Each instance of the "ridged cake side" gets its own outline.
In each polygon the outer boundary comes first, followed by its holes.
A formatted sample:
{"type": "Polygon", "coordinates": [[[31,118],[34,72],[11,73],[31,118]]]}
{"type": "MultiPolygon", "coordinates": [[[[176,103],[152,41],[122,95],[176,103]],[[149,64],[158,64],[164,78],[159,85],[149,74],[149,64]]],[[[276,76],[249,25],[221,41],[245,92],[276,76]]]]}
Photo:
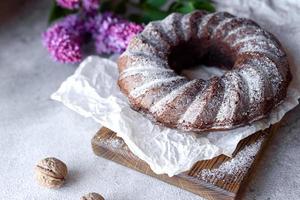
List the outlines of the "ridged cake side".
{"type": "Polygon", "coordinates": [[[264,30],[257,24],[249,19],[236,17],[226,12],[218,12],[209,14],[200,10],[186,15],[175,13],[170,15],[162,21],[151,22],[145,27],[144,31],[132,39],[126,51],[119,57],[118,64],[120,72],[119,85],[122,91],[127,96],[133,108],[148,115],[154,120],[168,127],[197,132],[218,129],[228,129],[247,124],[264,117],[275,107],[283,101],[286,95],[288,85],[291,80],[291,76],[286,54],[278,40],[270,33],[264,30]],[[197,41],[203,55],[215,49],[234,59],[232,68],[220,77],[214,77],[208,80],[189,80],[185,77],[177,74],[171,68],[168,59],[173,48],[185,42],[193,42],[197,41]]]}

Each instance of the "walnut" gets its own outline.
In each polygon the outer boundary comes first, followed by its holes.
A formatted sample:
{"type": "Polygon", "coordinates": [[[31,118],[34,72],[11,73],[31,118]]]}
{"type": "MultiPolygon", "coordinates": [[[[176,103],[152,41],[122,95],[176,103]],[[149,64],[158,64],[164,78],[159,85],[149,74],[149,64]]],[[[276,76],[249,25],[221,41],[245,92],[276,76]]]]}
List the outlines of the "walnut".
{"type": "Polygon", "coordinates": [[[59,188],[64,182],[67,175],[67,167],[61,160],[51,157],[40,160],[35,167],[37,182],[41,185],[50,188],[59,188]]]}
{"type": "Polygon", "coordinates": [[[85,195],[80,198],[80,200],[105,200],[100,194],[96,193],[89,193],[85,195]]]}

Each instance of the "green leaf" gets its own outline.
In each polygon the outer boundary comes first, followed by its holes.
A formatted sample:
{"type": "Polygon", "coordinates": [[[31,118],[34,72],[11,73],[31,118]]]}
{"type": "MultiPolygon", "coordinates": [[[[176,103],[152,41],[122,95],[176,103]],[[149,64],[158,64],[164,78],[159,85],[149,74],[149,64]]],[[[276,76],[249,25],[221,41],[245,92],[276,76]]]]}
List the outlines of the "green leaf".
{"type": "Polygon", "coordinates": [[[48,19],[48,24],[50,24],[54,21],[58,19],[66,16],[70,14],[74,13],[74,11],[69,11],[71,10],[64,9],[56,5],[55,1],[53,1],[48,19]]]}
{"type": "Polygon", "coordinates": [[[151,21],[159,20],[165,18],[168,14],[168,13],[157,8],[149,5],[145,5],[143,8],[143,22],[146,23],[150,22],[151,21]]]}
{"type": "Polygon", "coordinates": [[[159,8],[165,4],[166,2],[166,0],[146,0],[146,3],[150,5],[151,6],[158,8],[159,8]]]}
{"type": "Polygon", "coordinates": [[[178,7],[176,11],[182,13],[189,13],[195,10],[195,8],[192,2],[188,2],[183,5],[179,7],[178,7]]]}
{"type": "Polygon", "coordinates": [[[104,1],[106,0],[103,0],[101,3],[100,11],[102,12],[107,11],[112,11],[113,9],[113,5],[112,1],[108,0],[104,1]]]}
{"type": "Polygon", "coordinates": [[[210,12],[214,12],[215,10],[214,6],[213,5],[210,0],[194,0],[193,3],[195,8],[201,10],[205,10],[210,12]]]}
{"type": "Polygon", "coordinates": [[[188,0],[190,1],[184,0],[178,0],[174,2],[169,6],[168,12],[173,12],[188,13],[198,9],[199,10],[206,10],[212,12],[215,10],[213,5],[210,0],[188,0]]]}
{"type": "Polygon", "coordinates": [[[144,23],[145,21],[141,15],[133,14],[132,14],[128,16],[128,19],[131,21],[138,23],[144,23]]]}
{"type": "Polygon", "coordinates": [[[168,9],[169,14],[170,13],[175,12],[181,7],[182,7],[182,3],[176,2],[172,2],[174,3],[171,3],[168,9]]]}
{"type": "Polygon", "coordinates": [[[117,4],[116,5],[114,9],[114,12],[118,14],[124,14],[126,11],[127,10],[126,1],[121,1],[117,4]]]}

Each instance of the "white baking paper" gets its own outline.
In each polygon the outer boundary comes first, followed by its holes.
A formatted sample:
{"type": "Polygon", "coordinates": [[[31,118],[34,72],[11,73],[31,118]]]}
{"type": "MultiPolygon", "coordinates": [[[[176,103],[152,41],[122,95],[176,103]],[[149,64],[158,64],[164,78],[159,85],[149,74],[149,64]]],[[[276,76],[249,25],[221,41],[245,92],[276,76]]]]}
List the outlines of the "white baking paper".
{"type": "MultiPolygon", "coordinates": [[[[148,163],[153,171],[158,174],[166,173],[171,176],[190,169],[196,161],[210,159],[221,154],[231,156],[237,145],[240,140],[279,121],[286,113],[297,105],[300,95],[299,82],[299,73],[300,59],[293,59],[300,54],[300,25],[290,24],[291,20],[295,20],[294,17],[281,18],[282,12],[279,11],[285,12],[284,8],[284,2],[278,5],[283,6],[282,10],[277,11],[278,7],[267,5],[268,1],[262,1],[265,8],[269,14],[267,14],[260,9],[255,10],[251,9],[251,5],[243,4],[242,6],[230,7],[229,4],[223,3],[221,7],[228,10],[232,13],[238,15],[240,10],[244,9],[242,15],[256,19],[257,22],[267,22],[265,27],[270,29],[280,40],[286,49],[290,57],[291,68],[294,78],[289,88],[286,100],[270,114],[268,118],[255,122],[251,125],[226,131],[209,132],[202,135],[197,135],[193,133],[188,133],[156,125],[144,116],[130,108],[127,99],[120,91],[117,85],[118,73],[117,67],[114,61],[96,56],[91,56],[85,59],[73,75],[69,77],[51,97],[53,99],[61,102],[71,109],[86,117],[91,117],[98,122],[112,130],[122,137],[132,152],[141,159],[148,163]],[[290,32],[283,32],[280,30],[290,30],[290,32]],[[279,22],[273,20],[280,18],[279,22]],[[294,31],[295,27],[298,32],[294,31]],[[276,12],[272,12],[276,8],[276,12]]],[[[209,76],[220,73],[220,69],[200,67],[197,71],[198,76],[209,76]]],[[[192,73],[187,70],[186,73],[192,73]]]]}

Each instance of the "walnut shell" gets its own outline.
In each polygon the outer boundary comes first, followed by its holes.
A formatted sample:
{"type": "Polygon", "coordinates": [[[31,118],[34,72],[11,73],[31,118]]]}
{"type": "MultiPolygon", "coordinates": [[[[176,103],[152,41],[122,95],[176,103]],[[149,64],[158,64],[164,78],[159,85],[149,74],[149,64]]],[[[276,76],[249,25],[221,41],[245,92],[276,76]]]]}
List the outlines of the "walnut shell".
{"type": "Polygon", "coordinates": [[[58,159],[56,158],[50,157],[41,160],[38,162],[35,168],[37,181],[41,185],[50,188],[59,188],[64,182],[67,175],[67,167],[65,163],[58,159]]]}
{"type": "Polygon", "coordinates": [[[100,194],[96,193],[89,193],[85,195],[80,198],[80,200],[105,200],[100,194]]]}

